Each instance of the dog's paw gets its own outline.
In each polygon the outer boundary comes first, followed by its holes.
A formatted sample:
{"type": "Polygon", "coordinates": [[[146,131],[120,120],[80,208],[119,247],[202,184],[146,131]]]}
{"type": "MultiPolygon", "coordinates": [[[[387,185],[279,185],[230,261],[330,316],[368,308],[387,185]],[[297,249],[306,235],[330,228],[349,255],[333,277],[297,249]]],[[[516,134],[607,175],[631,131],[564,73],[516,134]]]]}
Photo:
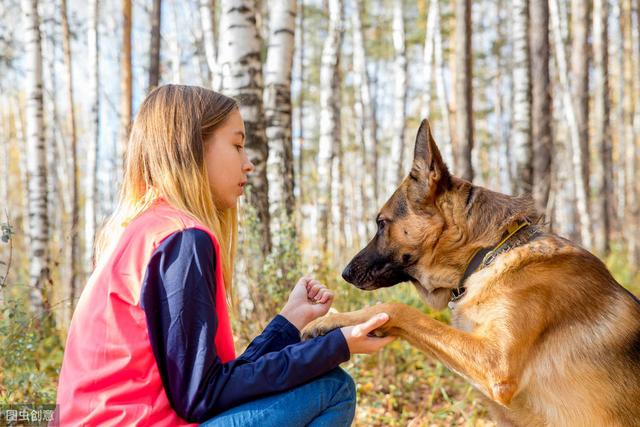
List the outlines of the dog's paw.
{"type": "Polygon", "coordinates": [[[316,337],[325,335],[331,331],[340,327],[337,323],[333,320],[331,315],[327,315],[319,318],[311,322],[302,330],[301,334],[301,338],[303,341],[311,339],[316,337]]]}

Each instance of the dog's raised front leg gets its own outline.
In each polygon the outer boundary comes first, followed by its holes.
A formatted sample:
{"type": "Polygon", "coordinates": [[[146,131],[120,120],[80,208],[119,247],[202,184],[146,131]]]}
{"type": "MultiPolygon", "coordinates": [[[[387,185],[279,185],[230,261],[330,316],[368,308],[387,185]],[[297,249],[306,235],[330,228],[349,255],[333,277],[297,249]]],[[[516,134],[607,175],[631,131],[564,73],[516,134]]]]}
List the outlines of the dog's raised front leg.
{"type": "Polygon", "coordinates": [[[433,319],[413,307],[397,303],[385,303],[352,312],[327,315],[312,322],[303,330],[303,339],[324,334],[333,329],[362,323],[374,315],[383,312],[389,314],[389,321],[375,331],[381,334],[397,336],[406,340],[419,349],[435,356],[451,369],[463,376],[477,387],[490,398],[504,406],[508,406],[518,387],[519,372],[515,372],[515,368],[520,368],[521,364],[509,359],[505,347],[489,337],[482,337],[458,330],[433,319]]]}

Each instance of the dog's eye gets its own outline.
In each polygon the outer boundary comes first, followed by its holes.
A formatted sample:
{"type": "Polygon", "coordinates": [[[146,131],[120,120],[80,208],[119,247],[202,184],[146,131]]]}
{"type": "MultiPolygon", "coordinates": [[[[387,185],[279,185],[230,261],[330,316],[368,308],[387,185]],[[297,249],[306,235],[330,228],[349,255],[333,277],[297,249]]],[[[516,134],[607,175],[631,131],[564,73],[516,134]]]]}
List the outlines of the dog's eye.
{"type": "Polygon", "coordinates": [[[387,220],[383,219],[378,219],[377,222],[378,227],[378,231],[380,231],[384,230],[385,226],[386,226],[387,220]]]}

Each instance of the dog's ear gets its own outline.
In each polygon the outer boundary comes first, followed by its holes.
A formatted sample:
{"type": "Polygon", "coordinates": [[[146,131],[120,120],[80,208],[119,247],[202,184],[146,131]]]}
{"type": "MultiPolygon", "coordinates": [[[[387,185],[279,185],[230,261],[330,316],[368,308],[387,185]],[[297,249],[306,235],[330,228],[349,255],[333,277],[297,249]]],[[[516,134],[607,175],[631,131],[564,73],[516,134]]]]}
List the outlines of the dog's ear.
{"type": "Polygon", "coordinates": [[[410,178],[415,182],[414,187],[420,190],[416,196],[426,201],[425,199],[432,200],[439,193],[449,186],[451,179],[449,171],[433,138],[430,126],[428,120],[424,119],[421,124],[417,135],[414,150],[414,158],[412,168],[410,174],[410,178]]]}

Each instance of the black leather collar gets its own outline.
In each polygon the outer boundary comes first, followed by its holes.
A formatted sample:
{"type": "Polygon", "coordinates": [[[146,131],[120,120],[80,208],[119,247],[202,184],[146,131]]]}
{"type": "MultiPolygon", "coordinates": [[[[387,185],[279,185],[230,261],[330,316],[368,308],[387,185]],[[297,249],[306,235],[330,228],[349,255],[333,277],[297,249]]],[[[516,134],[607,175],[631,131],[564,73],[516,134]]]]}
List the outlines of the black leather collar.
{"type": "Polygon", "coordinates": [[[456,288],[451,289],[451,297],[450,302],[456,302],[463,297],[466,291],[464,284],[468,277],[478,270],[487,266],[492,263],[496,256],[512,248],[530,241],[533,237],[539,233],[538,227],[531,225],[528,221],[524,221],[512,229],[505,232],[503,239],[494,247],[488,247],[479,249],[471,258],[456,288]]]}

